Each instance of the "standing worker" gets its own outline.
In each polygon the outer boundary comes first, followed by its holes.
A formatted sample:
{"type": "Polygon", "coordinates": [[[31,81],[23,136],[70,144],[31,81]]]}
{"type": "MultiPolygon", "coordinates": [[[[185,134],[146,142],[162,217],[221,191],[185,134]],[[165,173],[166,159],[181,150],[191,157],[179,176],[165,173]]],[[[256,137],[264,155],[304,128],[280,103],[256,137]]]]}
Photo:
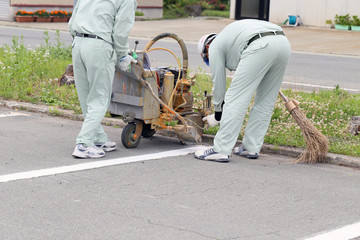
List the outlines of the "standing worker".
{"type": "Polygon", "coordinates": [[[105,152],[116,150],[116,143],[109,140],[100,123],[104,117],[109,106],[116,62],[123,71],[129,71],[132,62],[136,62],[128,53],[128,36],[135,20],[135,12],[137,5],[136,0],[78,0],[69,23],[69,30],[74,39],[72,45],[72,49],[75,83],[84,119],[81,130],[76,139],[76,146],[72,156],[83,158],[99,158],[105,156],[105,152]]]}
{"type": "Polygon", "coordinates": [[[209,149],[195,152],[195,157],[204,160],[223,162],[228,162],[232,150],[236,143],[246,113],[251,100],[256,91],[254,104],[251,109],[248,123],[246,127],[242,145],[234,149],[235,154],[252,159],[258,158],[271,118],[274,107],[290,55],[291,47],[281,27],[266,21],[256,20],[241,20],[232,23],[225,27],[218,35],[214,34],[205,35],[200,39],[198,47],[203,60],[211,67],[213,86],[213,97],[215,113],[203,118],[211,127],[220,123],[220,128],[214,139],[214,146],[209,149]],[[226,90],[226,68],[231,71],[236,71],[228,90],[226,90]]]}

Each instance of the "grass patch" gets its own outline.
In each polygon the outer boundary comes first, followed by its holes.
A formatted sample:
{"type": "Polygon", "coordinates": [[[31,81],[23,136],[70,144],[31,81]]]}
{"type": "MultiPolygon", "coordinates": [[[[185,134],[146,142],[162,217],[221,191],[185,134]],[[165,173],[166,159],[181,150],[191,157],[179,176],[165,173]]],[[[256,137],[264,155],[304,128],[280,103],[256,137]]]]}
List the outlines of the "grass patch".
{"type": "Polygon", "coordinates": [[[183,8],[175,8],[171,9],[164,9],[163,12],[163,19],[172,19],[185,18],[190,16],[185,12],[185,10],[183,8]]]}
{"type": "Polygon", "coordinates": [[[42,104],[59,107],[65,109],[71,109],[80,112],[75,86],[59,86],[58,78],[65,72],[66,67],[72,62],[71,47],[63,45],[60,41],[60,35],[58,31],[56,34],[56,43],[54,46],[50,44],[48,32],[44,32],[44,43],[40,48],[34,49],[25,48],[22,38],[13,37],[11,46],[7,45],[0,48],[0,96],[4,99],[28,102],[42,104]]]}
{"type": "Polygon", "coordinates": [[[211,10],[210,10],[206,9],[207,10],[202,11],[201,16],[205,16],[218,17],[229,18],[230,16],[230,12],[228,11],[211,10]]]}
{"type": "MultiPolygon", "coordinates": [[[[339,154],[355,156],[360,157],[360,151],[359,136],[352,136],[347,132],[351,116],[358,116],[360,111],[360,94],[350,94],[343,90],[338,86],[333,90],[329,90],[317,92],[310,92],[294,91],[289,89],[282,91],[291,99],[295,99],[301,102],[300,108],[303,110],[307,117],[313,124],[317,128],[329,139],[329,152],[339,154]]],[[[288,146],[304,148],[305,144],[301,131],[299,127],[285,107],[282,99],[278,97],[274,110],[268,131],[265,137],[265,143],[272,144],[276,146],[288,146]]],[[[197,83],[192,89],[195,97],[195,106],[199,108],[202,106],[202,100],[204,96],[203,92],[206,91],[211,94],[212,83],[210,76],[203,74],[199,74],[196,79],[197,83]]],[[[245,117],[244,123],[240,132],[239,139],[243,138],[244,131],[248,120],[249,110],[245,117]]],[[[219,126],[207,129],[204,133],[214,135],[218,131],[219,126]]],[[[230,83],[230,79],[227,79],[227,87],[230,83]]]]}

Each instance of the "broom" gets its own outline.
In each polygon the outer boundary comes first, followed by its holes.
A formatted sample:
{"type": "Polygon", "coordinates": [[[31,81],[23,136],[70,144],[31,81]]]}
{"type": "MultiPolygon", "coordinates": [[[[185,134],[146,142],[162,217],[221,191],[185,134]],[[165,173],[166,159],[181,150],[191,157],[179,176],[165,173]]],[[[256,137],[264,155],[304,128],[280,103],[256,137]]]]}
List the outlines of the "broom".
{"type": "Polygon", "coordinates": [[[289,100],[280,90],[279,94],[284,101],[287,109],[291,114],[294,119],[299,126],[301,130],[305,140],[306,148],[299,158],[295,163],[321,163],[325,162],[328,150],[328,141],[326,137],[308,120],[306,116],[298,106],[300,103],[295,100],[289,100]]]}

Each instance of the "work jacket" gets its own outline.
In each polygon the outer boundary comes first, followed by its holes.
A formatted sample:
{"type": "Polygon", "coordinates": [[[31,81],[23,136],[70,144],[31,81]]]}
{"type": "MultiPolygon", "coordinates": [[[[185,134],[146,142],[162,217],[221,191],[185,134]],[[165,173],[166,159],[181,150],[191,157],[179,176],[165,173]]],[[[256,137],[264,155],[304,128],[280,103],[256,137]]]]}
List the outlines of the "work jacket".
{"type": "Polygon", "coordinates": [[[137,3],[136,0],[78,0],[69,23],[69,30],[72,36],[75,37],[76,33],[88,34],[95,35],[101,38],[105,41],[113,45],[116,53],[119,59],[127,54],[129,48],[128,43],[128,36],[135,20],[135,11],[137,7],[137,3]]]}
{"type": "MultiPolygon", "coordinates": [[[[257,34],[271,31],[273,32],[282,31],[282,28],[276,25],[266,21],[245,19],[247,20],[240,20],[232,23],[225,27],[217,36],[210,45],[209,50],[209,61],[212,73],[213,89],[213,95],[214,111],[222,111],[222,103],[223,103],[226,91],[226,68],[231,71],[236,71],[244,51],[247,48],[249,40],[257,34]]],[[[256,66],[256,62],[253,66],[248,66],[251,67],[256,66]]]]}

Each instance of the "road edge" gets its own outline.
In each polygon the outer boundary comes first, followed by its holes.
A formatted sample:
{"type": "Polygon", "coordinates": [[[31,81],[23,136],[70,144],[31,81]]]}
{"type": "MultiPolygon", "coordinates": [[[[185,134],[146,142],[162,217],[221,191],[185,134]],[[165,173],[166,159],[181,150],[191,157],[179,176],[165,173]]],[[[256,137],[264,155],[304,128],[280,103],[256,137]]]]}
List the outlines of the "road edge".
{"type": "MultiPolygon", "coordinates": [[[[15,110],[16,111],[24,111],[47,114],[51,116],[58,117],[66,118],[71,120],[82,121],[83,119],[82,114],[77,114],[71,110],[65,110],[59,109],[55,107],[50,107],[45,105],[41,105],[29,103],[5,100],[0,99],[0,106],[15,110]]],[[[264,144],[261,150],[261,153],[268,154],[276,154],[280,155],[294,158],[298,158],[302,154],[303,150],[298,148],[281,146],[276,146],[268,144],[264,144]]],[[[328,153],[326,163],[335,165],[348,167],[355,168],[360,168],[360,158],[344,155],[328,153]]],[[[121,128],[125,127],[126,123],[122,119],[112,118],[103,118],[102,124],[109,126],[117,126],[121,128]]],[[[214,136],[204,134],[202,137],[202,143],[210,145],[213,143],[214,136]]],[[[171,137],[176,137],[175,132],[167,130],[157,131],[158,136],[159,135],[171,137]]],[[[239,145],[242,141],[237,141],[239,145]]]]}

